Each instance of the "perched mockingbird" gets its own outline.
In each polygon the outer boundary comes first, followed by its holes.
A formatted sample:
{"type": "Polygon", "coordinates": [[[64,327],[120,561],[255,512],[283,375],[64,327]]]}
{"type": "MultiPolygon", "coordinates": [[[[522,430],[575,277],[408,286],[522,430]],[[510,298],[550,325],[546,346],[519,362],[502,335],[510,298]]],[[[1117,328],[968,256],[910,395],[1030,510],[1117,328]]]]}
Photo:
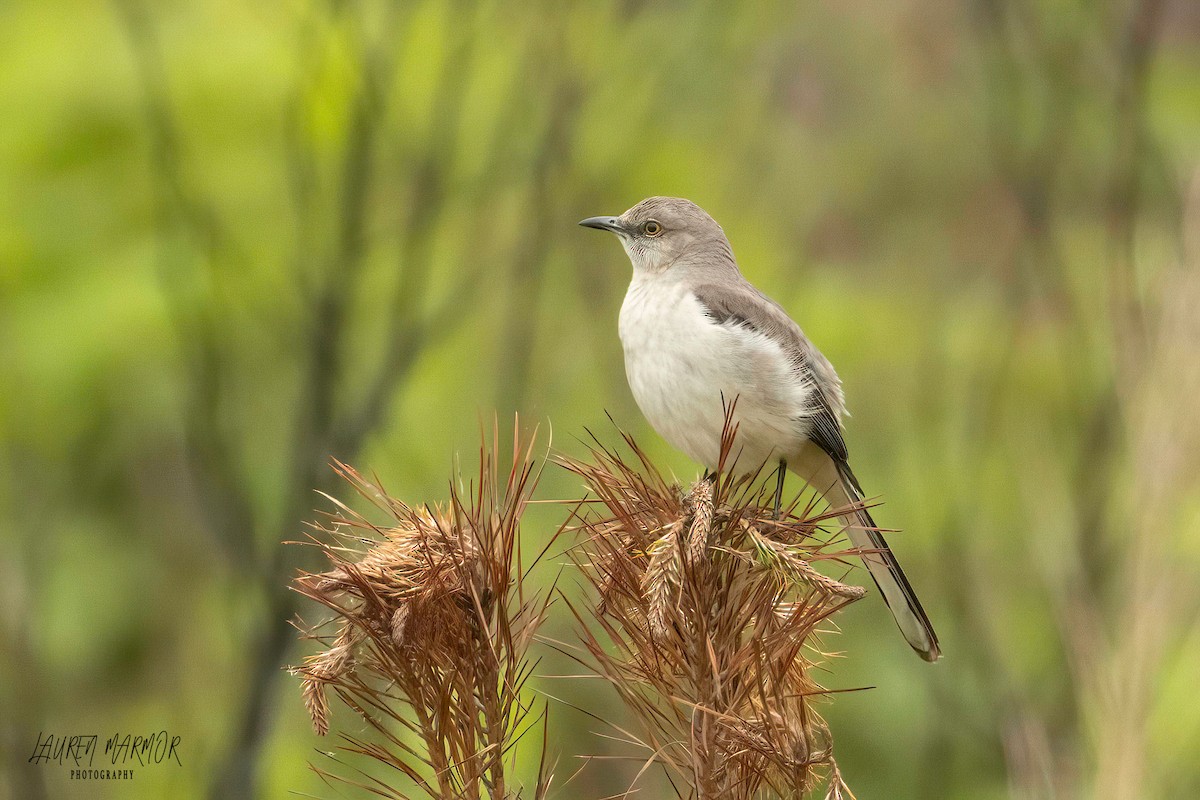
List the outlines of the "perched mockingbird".
{"type": "Polygon", "coordinates": [[[650,424],[671,444],[712,471],[717,469],[727,403],[735,400],[736,439],[733,470],[739,473],[755,472],[769,462],[778,464],[777,513],[785,469],[790,469],[823,495],[832,509],[847,509],[842,521],[910,646],[929,662],[941,656],[937,637],[916,595],[881,533],[861,503],[864,495],[850,467],[840,419],[845,412],[841,382],[832,366],[782,308],[743,278],[722,228],[696,204],[680,198],[652,197],[616,217],[592,217],[579,224],[616,233],[633,264],[633,276],[620,313],[619,328],[630,389],[650,424]]]}

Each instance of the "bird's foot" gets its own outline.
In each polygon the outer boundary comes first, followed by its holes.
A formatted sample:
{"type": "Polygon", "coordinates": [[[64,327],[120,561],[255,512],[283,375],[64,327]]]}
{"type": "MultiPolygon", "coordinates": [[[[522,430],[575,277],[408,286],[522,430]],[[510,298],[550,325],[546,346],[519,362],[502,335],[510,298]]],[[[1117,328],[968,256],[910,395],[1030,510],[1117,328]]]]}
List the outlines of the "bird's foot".
{"type": "Polygon", "coordinates": [[[774,500],[772,519],[776,521],[781,520],[782,504],[782,498],[786,473],[786,461],[780,460],[777,472],[777,485],[774,500]]]}

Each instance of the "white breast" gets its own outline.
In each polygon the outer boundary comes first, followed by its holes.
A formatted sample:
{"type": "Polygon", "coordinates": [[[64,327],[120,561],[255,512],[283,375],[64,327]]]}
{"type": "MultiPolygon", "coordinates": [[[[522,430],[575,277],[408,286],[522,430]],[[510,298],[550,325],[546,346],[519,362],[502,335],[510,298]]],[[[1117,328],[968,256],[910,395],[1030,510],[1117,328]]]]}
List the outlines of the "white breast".
{"type": "Polygon", "coordinates": [[[795,371],[782,349],[763,335],[734,324],[719,325],[707,316],[699,302],[681,283],[662,276],[633,279],[621,309],[619,331],[624,350],[627,376],[634,397],[647,420],[670,444],[710,469],[717,467],[725,404],[737,399],[735,422],[739,425],[733,453],[738,471],[753,471],[770,461],[796,454],[807,437],[806,400],[811,388],[795,371]]]}

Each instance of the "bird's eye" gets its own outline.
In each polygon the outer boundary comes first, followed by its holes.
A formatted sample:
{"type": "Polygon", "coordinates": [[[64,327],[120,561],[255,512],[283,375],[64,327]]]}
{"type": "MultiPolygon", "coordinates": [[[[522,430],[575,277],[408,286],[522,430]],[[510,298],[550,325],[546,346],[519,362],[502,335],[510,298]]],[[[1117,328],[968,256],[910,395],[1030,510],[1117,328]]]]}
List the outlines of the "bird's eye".
{"type": "Polygon", "coordinates": [[[643,224],[643,232],[648,236],[656,236],[662,233],[663,229],[662,225],[655,220],[650,220],[643,224]]]}

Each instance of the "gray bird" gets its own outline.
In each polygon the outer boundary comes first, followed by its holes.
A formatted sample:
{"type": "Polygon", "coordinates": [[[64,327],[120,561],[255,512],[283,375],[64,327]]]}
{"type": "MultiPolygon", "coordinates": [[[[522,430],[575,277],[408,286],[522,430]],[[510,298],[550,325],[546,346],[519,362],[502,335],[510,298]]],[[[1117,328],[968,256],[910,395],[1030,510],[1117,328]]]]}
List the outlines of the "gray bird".
{"type": "Polygon", "coordinates": [[[832,509],[849,509],[841,520],[910,646],[928,662],[940,657],[937,637],[920,601],[866,509],[852,507],[865,497],[849,465],[841,424],[845,406],[840,380],[832,366],[783,309],[743,278],[723,229],[698,205],[681,198],[651,197],[616,217],[591,217],[578,224],[616,233],[633,265],[633,276],[620,312],[619,331],[630,389],[647,420],[669,443],[712,471],[717,470],[726,405],[735,398],[736,460],[725,468],[741,474],[779,463],[777,510],[786,468],[818,490],[832,509]]]}

